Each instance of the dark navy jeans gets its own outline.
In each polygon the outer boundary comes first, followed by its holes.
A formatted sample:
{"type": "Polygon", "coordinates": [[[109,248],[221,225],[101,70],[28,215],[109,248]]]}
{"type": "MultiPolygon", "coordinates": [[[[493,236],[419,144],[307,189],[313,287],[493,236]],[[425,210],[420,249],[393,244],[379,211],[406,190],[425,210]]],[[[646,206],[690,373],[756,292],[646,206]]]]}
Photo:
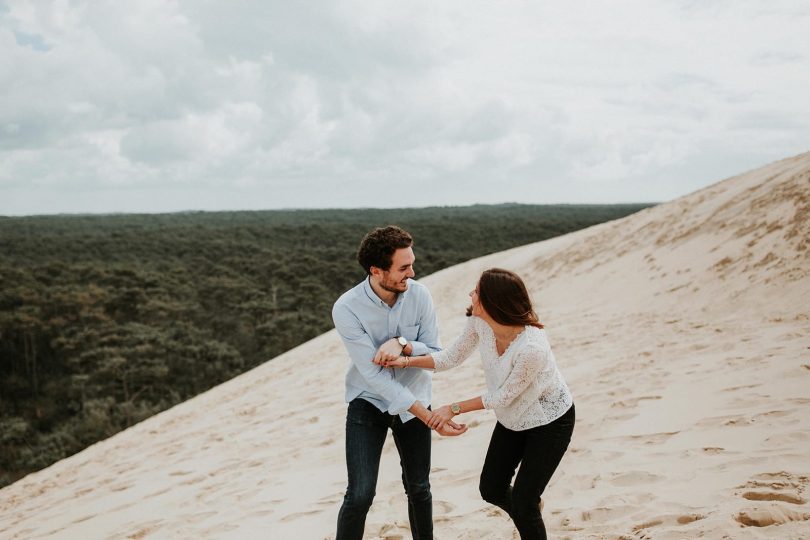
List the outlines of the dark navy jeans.
{"type": "Polygon", "coordinates": [[[512,519],[522,540],[545,540],[547,536],[539,507],[540,498],[562,458],[570,442],[575,422],[575,411],[573,403],[569,410],[559,418],[548,424],[522,431],[512,431],[497,421],[490,443],[481,475],[479,489],[484,500],[505,510],[512,519]],[[510,483],[519,464],[520,468],[512,487],[510,483]]]}
{"type": "Polygon", "coordinates": [[[381,455],[385,439],[390,428],[400,456],[403,483],[408,501],[408,509],[411,531],[414,540],[431,540],[433,536],[432,513],[432,498],[429,481],[431,446],[431,429],[417,418],[403,423],[397,415],[391,415],[380,411],[377,407],[361,398],[349,402],[346,423],[346,458],[348,477],[348,486],[338,517],[336,540],[362,540],[366,518],[375,494],[381,455]]]}

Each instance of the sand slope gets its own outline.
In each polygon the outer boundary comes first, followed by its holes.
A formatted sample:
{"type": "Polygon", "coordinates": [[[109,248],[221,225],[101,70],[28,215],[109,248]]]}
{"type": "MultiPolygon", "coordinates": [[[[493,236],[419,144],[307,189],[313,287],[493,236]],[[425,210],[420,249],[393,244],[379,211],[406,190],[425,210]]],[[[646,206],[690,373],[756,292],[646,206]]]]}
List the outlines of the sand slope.
{"type": "MultiPolygon", "coordinates": [[[[521,272],[532,290],[562,371],[576,397],[578,421],[571,447],[544,496],[546,523],[553,538],[669,539],[682,538],[809,538],[810,530],[810,152],[772,164],[635,215],[552,240],[477,259],[424,278],[438,305],[442,337],[447,345],[464,324],[463,308],[479,271],[498,265],[521,272]]],[[[337,336],[331,331],[260,367],[0,491],[0,538],[331,538],[344,487],[342,382],[347,359],[337,336]]],[[[472,429],[461,438],[434,438],[433,485],[437,539],[516,539],[508,519],[478,498],[477,478],[495,418],[485,411],[464,416],[472,429]]],[[[367,524],[367,538],[410,538],[396,451],[388,438],[377,493],[367,524]]],[[[473,396],[484,387],[477,357],[458,369],[434,377],[435,405],[473,396]]]]}

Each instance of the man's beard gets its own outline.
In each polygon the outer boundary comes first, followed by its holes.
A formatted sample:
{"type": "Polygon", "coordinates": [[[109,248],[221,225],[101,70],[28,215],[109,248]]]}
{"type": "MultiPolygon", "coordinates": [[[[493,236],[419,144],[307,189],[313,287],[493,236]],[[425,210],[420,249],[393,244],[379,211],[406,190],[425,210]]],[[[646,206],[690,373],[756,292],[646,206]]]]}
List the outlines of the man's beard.
{"type": "Polygon", "coordinates": [[[395,288],[390,286],[386,281],[380,282],[380,287],[384,290],[393,293],[398,294],[403,292],[407,290],[407,281],[403,282],[393,282],[398,284],[402,288],[395,288]]]}

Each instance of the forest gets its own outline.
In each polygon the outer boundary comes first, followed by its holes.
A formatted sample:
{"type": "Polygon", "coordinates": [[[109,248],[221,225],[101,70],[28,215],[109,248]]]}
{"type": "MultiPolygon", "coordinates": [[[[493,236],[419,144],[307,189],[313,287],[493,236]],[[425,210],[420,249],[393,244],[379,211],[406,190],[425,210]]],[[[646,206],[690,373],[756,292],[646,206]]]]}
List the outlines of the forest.
{"type": "Polygon", "coordinates": [[[372,228],[396,223],[414,234],[417,278],[478,256],[546,239],[633,213],[652,205],[531,205],[509,204],[407,209],[297,210],[180,213],[152,215],[131,214],[0,217],[0,487],[8,484],[252,368],[332,328],[331,307],[338,296],[365,277],[354,256],[361,237],[372,228]]]}

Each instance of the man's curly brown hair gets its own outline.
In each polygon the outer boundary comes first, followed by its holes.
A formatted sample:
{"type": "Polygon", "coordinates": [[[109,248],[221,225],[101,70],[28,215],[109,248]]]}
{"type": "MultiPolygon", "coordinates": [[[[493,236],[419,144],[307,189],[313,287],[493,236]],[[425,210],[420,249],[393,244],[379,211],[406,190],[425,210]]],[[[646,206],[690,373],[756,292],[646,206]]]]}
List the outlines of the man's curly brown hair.
{"type": "Polygon", "coordinates": [[[413,246],[413,238],[408,232],[392,224],[383,228],[377,228],[367,234],[361,241],[357,255],[358,262],[369,275],[372,266],[387,270],[391,268],[393,255],[397,249],[407,248],[413,246]]]}

